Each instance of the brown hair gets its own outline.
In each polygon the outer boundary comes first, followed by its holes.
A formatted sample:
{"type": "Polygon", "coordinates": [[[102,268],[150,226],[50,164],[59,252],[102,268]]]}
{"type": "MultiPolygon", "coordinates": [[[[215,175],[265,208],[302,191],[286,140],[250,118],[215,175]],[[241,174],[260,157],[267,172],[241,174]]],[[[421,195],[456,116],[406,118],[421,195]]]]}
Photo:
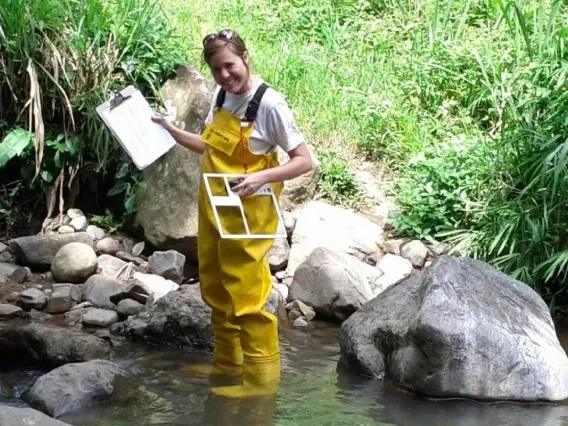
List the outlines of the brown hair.
{"type": "Polygon", "coordinates": [[[203,55],[205,62],[209,65],[211,65],[211,60],[214,55],[225,48],[226,46],[230,51],[244,60],[244,56],[247,51],[245,43],[237,33],[233,31],[232,37],[228,40],[219,37],[215,39],[210,41],[204,45],[203,51],[203,55]]]}

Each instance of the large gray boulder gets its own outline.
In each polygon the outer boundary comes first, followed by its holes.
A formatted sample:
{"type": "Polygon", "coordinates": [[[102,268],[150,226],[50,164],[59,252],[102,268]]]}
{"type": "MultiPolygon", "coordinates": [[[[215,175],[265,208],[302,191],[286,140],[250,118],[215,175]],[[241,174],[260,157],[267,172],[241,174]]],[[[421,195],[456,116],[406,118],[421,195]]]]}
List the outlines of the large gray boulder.
{"type": "Polygon", "coordinates": [[[116,305],[110,300],[110,297],[125,287],[125,284],[116,279],[101,275],[92,275],[85,283],[82,289],[82,301],[90,302],[95,308],[111,309],[115,309],[116,305]]]}
{"type": "Polygon", "coordinates": [[[70,243],[75,242],[83,243],[92,246],[93,242],[92,238],[85,232],[79,232],[71,234],[36,235],[16,238],[9,241],[9,246],[12,248],[19,259],[24,265],[41,269],[48,269],[53,261],[57,252],[64,246],[70,243]]]}
{"type": "Polygon", "coordinates": [[[88,361],[94,359],[103,359],[108,357],[110,353],[110,348],[107,342],[92,335],[64,328],[33,323],[28,325],[0,329],[0,350],[3,365],[23,365],[27,367],[31,365],[43,368],[53,368],[67,363],[88,361]]]}
{"type": "MultiPolygon", "coordinates": [[[[185,255],[190,260],[196,261],[197,255],[197,211],[200,174],[200,156],[183,147],[177,145],[150,167],[144,176],[147,187],[140,192],[137,205],[136,223],[142,228],[146,239],[159,249],[174,249],[185,255]]],[[[205,78],[197,71],[184,65],[179,65],[176,78],[166,82],[162,90],[165,101],[173,107],[169,114],[174,115],[174,123],[177,127],[192,132],[201,133],[207,116],[214,89],[214,82],[205,78]]]]}
{"type": "Polygon", "coordinates": [[[382,274],[379,270],[363,262],[352,256],[326,248],[318,247],[311,254],[300,266],[296,271],[291,285],[289,289],[288,302],[299,300],[312,307],[321,317],[341,322],[351,315],[382,289],[377,289],[374,284],[382,274]]]}
{"type": "Polygon", "coordinates": [[[35,410],[31,408],[17,407],[5,405],[0,405],[0,425],[3,426],[72,426],[68,424],[52,418],[39,411],[35,410]]]}
{"type": "Polygon", "coordinates": [[[340,332],[340,342],[342,357],[352,369],[363,375],[381,378],[387,376],[401,387],[419,394],[435,397],[462,397],[487,400],[558,401],[568,397],[568,358],[559,343],[548,308],[539,295],[528,286],[501,273],[484,263],[471,259],[442,256],[434,265],[393,285],[364,306],[343,323],[340,332]]]}
{"type": "Polygon", "coordinates": [[[292,245],[287,270],[288,276],[293,276],[297,268],[309,257],[313,250],[319,247],[324,247],[352,255],[362,260],[379,251],[379,247],[383,242],[383,229],[368,219],[351,211],[319,201],[313,201],[306,205],[299,214],[292,238],[292,245]]]}
{"type": "Polygon", "coordinates": [[[34,384],[24,395],[24,399],[30,406],[55,418],[85,409],[111,397],[116,392],[121,379],[125,382],[129,380],[134,381],[132,376],[125,370],[113,362],[105,360],[95,360],[82,363],[71,363],[57,368],[38,378],[34,384]]]}
{"type": "Polygon", "coordinates": [[[130,316],[125,322],[114,324],[111,329],[113,333],[125,336],[130,339],[154,344],[179,347],[186,347],[200,349],[211,349],[213,342],[213,336],[210,321],[211,309],[202,301],[199,285],[193,285],[182,291],[173,291],[160,298],[149,310],[134,316],[130,316]]]}

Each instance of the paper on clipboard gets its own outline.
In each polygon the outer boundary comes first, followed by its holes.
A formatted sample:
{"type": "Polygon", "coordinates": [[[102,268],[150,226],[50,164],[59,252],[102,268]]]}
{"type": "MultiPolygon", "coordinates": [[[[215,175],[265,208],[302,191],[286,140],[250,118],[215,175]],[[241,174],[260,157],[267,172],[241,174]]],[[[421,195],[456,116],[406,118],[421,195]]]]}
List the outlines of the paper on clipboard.
{"type": "Polygon", "coordinates": [[[161,125],[152,121],[151,117],[155,114],[147,101],[141,93],[132,86],[128,86],[115,97],[97,107],[96,111],[140,171],[149,166],[175,146],[176,142],[166,129],[161,125]]]}

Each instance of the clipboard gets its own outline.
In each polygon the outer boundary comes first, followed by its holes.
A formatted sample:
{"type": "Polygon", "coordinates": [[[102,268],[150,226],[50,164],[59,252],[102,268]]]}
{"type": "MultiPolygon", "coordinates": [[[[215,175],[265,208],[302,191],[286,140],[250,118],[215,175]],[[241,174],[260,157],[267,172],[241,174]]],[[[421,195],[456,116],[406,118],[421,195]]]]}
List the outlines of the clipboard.
{"type": "Polygon", "coordinates": [[[287,234],[278,201],[274,192],[270,184],[265,185],[250,196],[260,196],[271,197],[278,219],[278,224],[276,233],[272,234],[252,234],[245,214],[241,198],[238,193],[233,192],[228,181],[236,177],[243,177],[242,174],[203,173],[203,178],[219,232],[221,237],[225,239],[267,239],[286,238],[287,234]],[[217,207],[235,207],[240,209],[241,215],[246,233],[244,234],[230,234],[225,232],[221,223],[217,207]],[[223,178],[225,188],[228,195],[213,195],[209,181],[212,178],[223,178]]]}
{"type": "Polygon", "coordinates": [[[139,170],[146,168],[165,154],[176,145],[175,140],[163,126],[152,121],[151,117],[155,114],[149,104],[140,91],[130,85],[96,108],[97,113],[129,156],[139,170]]]}

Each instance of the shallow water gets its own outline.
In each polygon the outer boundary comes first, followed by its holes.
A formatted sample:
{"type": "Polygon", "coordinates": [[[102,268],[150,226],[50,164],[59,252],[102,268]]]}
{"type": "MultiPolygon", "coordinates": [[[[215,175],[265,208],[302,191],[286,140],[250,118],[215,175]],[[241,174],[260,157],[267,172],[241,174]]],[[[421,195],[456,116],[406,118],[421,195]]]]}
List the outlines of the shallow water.
{"type": "MultiPolygon", "coordinates": [[[[229,401],[209,397],[211,384],[208,379],[184,371],[184,366],[210,362],[210,355],[206,354],[174,351],[128,343],[120,344],[116,349],[116,360],[139,378],[143,386],[132,396],[121,394],[117,399],[77,414],[65,416],[59,419],[76,426],[169,425],[193,425],[302,426],[306,425],[337,426],[397,425],[402,426],[470,426],[485,425],[548,426],[568,426],[568,405],[493,404],[459,400],[445,401],[433,401],[403,393],[388,384],[360,378],[338,368],[339,351],[337,327],[315,322],[307,329],[281,328],[282,378],[277,397],[229,401]]],[[[39,372],[13,372],[0,375],[0,401],[21,405],[17,398],[38,376],[39,372]]],[[[562,344],[568,343],[568,333],[560,333],[562,344]]]]}

